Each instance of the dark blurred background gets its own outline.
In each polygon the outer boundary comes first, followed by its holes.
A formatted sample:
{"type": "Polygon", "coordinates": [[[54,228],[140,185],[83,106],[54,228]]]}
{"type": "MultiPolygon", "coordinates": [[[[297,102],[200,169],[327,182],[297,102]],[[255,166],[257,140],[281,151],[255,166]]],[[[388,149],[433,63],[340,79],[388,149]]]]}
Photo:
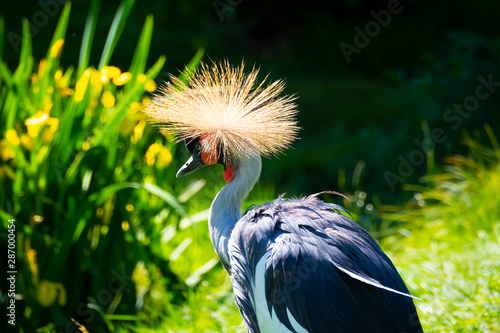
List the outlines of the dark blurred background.
{"type": "MultiPolygon", "coordinates": [[[[500,29],[498,18],[500,2],[495,0],[457,1],[406,0],[398,1],[339,0],[335,1],[253,1],[245,0],[187,1],[145,0],[136,2],[111,63],[125,70],[128,66],[135,46],[128,43],[137,41],[146,15],[154,14],[155,25],[150,60],[151,65],[162,54],[167,55],[167,62],[157,81],[166,80],[169,73],[177,74],[200,47],[206,50],[205,60],[227,59],[237,65],[243,58],[250,68],[253,64],[261,68],[261,78],[270,73],[270,79],[284,78],[287,82],[287,93],[297,95],[300,112],[301,138],[285,156],[265,161],[261,183],[276,184],[277,193],[286,192],[290,195],[306,194],[323,190],[365,191],[371,199],[383,204],[401,203],[411,195],[401,190],[402,183],[415,183],[427,172],[437,172],[445,156],[467,151],[460,142],[465,131],[487,142],[483,125],[488,123],[498,132],[500,95],[499,81],[500,29]],[[440,142],[419,147],[425,138],[429,141],[435,131],[440,134],[440,142]],[[477,88],[482,83],[478,76],[494,82],[487,87],[477,88]],[[459,106],[467,102],[461,113],[453,111],[455,102],[459,106]],[[482,95],[490,94],[480,100],[476,97],[476,87],[482,95]],[[424,153],[435,165],[422,159],[424,153]]],[[[33,40],[35,57],[39,59],[44,56],[62,8],[61,2],[53,0],[44,2],[11,1],[2,5],[1,14],[5,19],[7,35],[4,58],[12,69],[17,66],[18,56],[15,49],[21,34],[21,18],[26,17],[34,25],[33,40]]],[[[67,66],[76,64],[89,4],[85,1],[74,1],[62,60],[67,66]]],[[[120,1],[102,1],[93,51],[102,50],[108,30],[120,1]]],[[[100,52],[92,55],[93,65],[98,66],[100,52]]]]}

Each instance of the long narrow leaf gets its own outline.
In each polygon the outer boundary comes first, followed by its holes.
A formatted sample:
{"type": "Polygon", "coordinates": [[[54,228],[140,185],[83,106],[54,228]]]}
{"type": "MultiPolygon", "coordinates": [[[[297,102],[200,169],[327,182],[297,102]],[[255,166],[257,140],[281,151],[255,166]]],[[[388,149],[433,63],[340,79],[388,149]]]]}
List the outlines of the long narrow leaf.
{"type": "Polygon", "coordinates": [[[116,45],[126,23],[129,14],[134,4],[135,0],[126,0],[122,2],[115,16],[107,38],[103,53],[100,60],[98,68],[99,70],[108,64],[113,52],[116,45]]]}
{"type": "Polygon", "coordinates": [[[204,48],[199,48],[194,56],[186,66],[186,67],[179,76],[180,80],[186,83],[189,78],[194,72],[199,65],[205,51],[204,48]]]}
{"type": "Polygon", "coordinates": [[[99,0],[92,0],[87,18],[83,36],[82,40],[82,44],[79,57],[79,61],[77,75],[77,79],[79,79],[87,67],[88,67],[90,55],[92,47],[93,38],[95,33],[99,11],[99,0]]]}
{"type": "Polygon", "coordinates": [[[4,41],[5,40],[4,33],[5,29],[4,28],[4,18],[2,17],[0,17],[0,59],[4,58],[3,57],[4,41]]]}
{"type": "Polygon", "coordinates": [[[50,56],[52,48],[57,41],[65,38],[65,36],[69,19],[71,7],[71,2],[66,2],[66,3],[63,10],[57,25],[56,29],[52,38],[50,46],[47,53],[47,60],[50,56]]]}
{"type": "Polygon", "coordinates": [[[137,46],[130,66],[129,71],[134,77],[139,74],[145,71],[146,64],[149,52],[153,28],[153,15],[148,15],[145,23],[137,46]]]}
{"type": "Polygon", "coordinates": [[[141,184],[133,182],[126,182],[124,183],[116,183],[108,186],[103,189],[98,193],[93,194],[89,198],[90,202],[95,200],[97,205],[101,205],[104,201],[115,193],[121,190],[129,188],[139,189],[140,188],[144,189],[153,194],[161,198],[178,212],[182,216],[188,219],[188,215],[182,206],[176,198],[171,194],[157,186],[152,184],[141,184]]]}

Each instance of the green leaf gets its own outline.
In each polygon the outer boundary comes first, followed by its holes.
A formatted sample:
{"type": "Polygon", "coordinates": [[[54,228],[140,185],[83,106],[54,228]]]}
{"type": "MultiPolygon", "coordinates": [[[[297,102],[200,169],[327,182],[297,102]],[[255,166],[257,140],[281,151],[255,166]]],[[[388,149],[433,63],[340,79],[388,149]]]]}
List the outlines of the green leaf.
{"type": "Polygon", "coordinates": [[[202,266],[198,269],[185,280],[186,285],[192,287],[198,284],[201,280],[204,274],[208,273],[211,270],[216,266],[219,261],[217,258],[212,258],[202,266]]]}
{"type": "Polygon", "coordinates": [[[70,14],[71,6],[71,2],[66,2],[60,18],[59,19],[55,32],[52,38],[50,46],[47,53],[46,58],[49,59],[50,57],[51,50],[55,43],[60,39],[64,39],[65,37],[66,32],[70,14]]]}
{"type": "Polygon", "coordinates": [[[129,14],[134,4],[135,0],[125,0],[120,6],[115,15],[114,19],[110,28],[102,56],[101,57],[98,68],[99,70],[108,64],[113,52],[116,45],[126,23],[129,14]]]}
{"type": "Polygon", "coordinates": [[[150,47],[150,45],[153,29],[153,15],[148,15],[145,23],[138,43],[129,70],[130,73],[135,77],[145,71],[146,64],[150,47]]]}
{"type": "Polygon", "coordinates": [[[13,82],[13,75],[10,70],[3,61],[0,61],[0,79],[5,81],[9,88],[12,86],[13,82]]]}
{"type": "Polygon", "coordinates": [[[158,196],[161,198],[171,206],[181,215],[186,218],[188,215],[182,206],[174,196],[159,187],[155,185],[146,183],[146,184],[142,185],[142,187],[149,191],[149,192],[158,196]]]}
{"type": "Polygon", "coordinates": [[[5,31],[4,24],[4,20],[3,16],[1,17],[0,18],[0,59],[2,59],[3,55],[4,43],[5,37],[4,35],[5,31]]]}
{"type": "Polygon", "coordinates": [[[199,48],[194,56],[186,66],[186,67],[182,72],[179,78],[182,82],[187,83],[188,80],[192,75],[198,67],[200,63],[205,51],[204,48],[199,48]]]}
{"type": "Polygon", "coordinates": [[[99,11],[99,0],[92,0],[87,18],[83,36],[82,40],[82,44],[80,52],[78,68],[77,75],[77,79],[79,79],[89,64],[89,60],[92,47],[93,38],[95,33],[99,11]]]}
{"type": "Polygon", "coordinates": [[[180,215],[184,217],[188,217],[188,215],[182,206],[176,198],[171,194],[157,186],[152,184],[141,184],[133,182],[126,182],[124,183],[116,183],[108,186],[103,189],[99,192],[93,194],[89,196],[89,201],[96,201],[96,205],[101,205],[105,200],[117,192],[124,189],[131,188],[137,189],[142,188],[155,195],[162,199],[177,211],[180,215]]]}
{"type": "Polygon", "coordinates": [[[28,20],[23,19],[22,26],[23,24],[23,30],[22,45],[21,49],[19,65],[14,74],[14,79],[18,84],[30,77],[32,69],[33,64],[32,51],[32,44],[30,28],[28,20]]]}

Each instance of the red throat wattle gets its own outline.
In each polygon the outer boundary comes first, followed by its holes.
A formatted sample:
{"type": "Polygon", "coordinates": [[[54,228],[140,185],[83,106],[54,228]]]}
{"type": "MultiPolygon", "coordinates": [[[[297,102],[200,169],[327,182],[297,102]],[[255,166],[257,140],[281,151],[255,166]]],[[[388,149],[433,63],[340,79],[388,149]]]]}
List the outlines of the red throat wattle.
{"type": "Polygon", "coordinates": [[[235,175],[235,170],[233,165],[231,164],[227,164],[225,169],[223,173],[223,174],[225,181],[229,183],[230,182],[234,179],[235,175]]]}

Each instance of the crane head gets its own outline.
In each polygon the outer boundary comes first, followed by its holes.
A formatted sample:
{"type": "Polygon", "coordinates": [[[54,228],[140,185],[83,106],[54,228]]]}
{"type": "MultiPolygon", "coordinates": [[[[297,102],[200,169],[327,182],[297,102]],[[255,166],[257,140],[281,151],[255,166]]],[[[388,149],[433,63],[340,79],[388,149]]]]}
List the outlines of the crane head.
{"type": "Polygon", "coordinates": [[[179,170],[178,177],[187,174],[207,165],[221,163],[227,168],[248,157],[260,155],[266,157],[279,154],[289,147],[296,138],[299,130],[296,118],[297,111],[294,96],[282,96],[284,82],[280,80],[272,82],[257,82],[258,68],[245,74],[243,62],[240,67],[233,67],[226,61],[221,63],[215,63],[211,66],[202,63],[197,71],[192,73],[188,79],[172,77],[172,82],[166,84],[162,89],[162,93],[146,106],[145,112],[153,122],[157,124],[160,130],[175,133],[177,141],[187,140],[187,149],[192,153],[191,159],[179,170]]]}
{"type": "Polygon", "coordinates": [[[224,179],[228,182],[232,181],[234,177],[234,166],[226,161],[223,156],[223,149],[218,149],[215,145],[208,142],[209,141],[202,136],[193,140],[185,140],[186,149],[191,153],[191,157],[188,160],[178,171],[176,177],[178,178],[189,174],[203,168],[208,165],[212,165],[217,163],[224,165],[224,179]]]}

